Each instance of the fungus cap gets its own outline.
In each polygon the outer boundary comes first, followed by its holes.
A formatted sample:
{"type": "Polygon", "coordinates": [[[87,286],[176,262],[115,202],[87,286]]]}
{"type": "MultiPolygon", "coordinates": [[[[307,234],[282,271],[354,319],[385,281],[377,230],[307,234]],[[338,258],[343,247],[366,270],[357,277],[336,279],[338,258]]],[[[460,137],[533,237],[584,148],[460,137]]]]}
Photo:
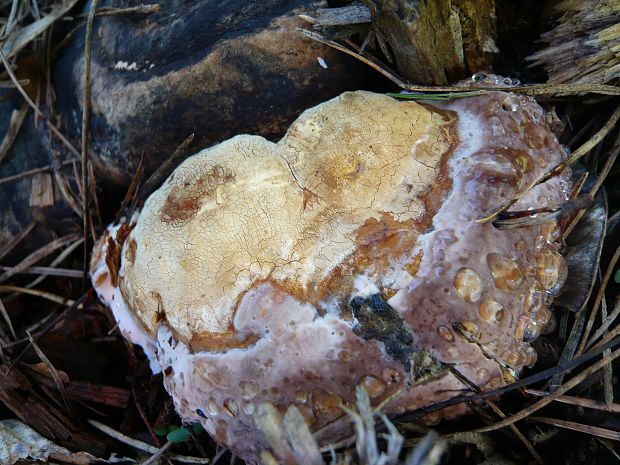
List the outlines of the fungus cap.
{"type": "MultiPolygon", "coordinates": [[[[216,440],[251,462],[267,444],[252,418],[257,405],[267,400],[282,409],[297,405],[321,445],[350,432],[340,406],[354,403],[356,385],[364,385],[374,405],[381,404],[388,415],[408,411],[448,398],[465,387],[447,367],[447,363],[485,391],[505,383],[504,377],[534,363],[537,355],[529,344],[550,320],[549,302],[563,282],[567,267],[558,252],[558,226],[552,222],[503,231],[476,221],[510,198],[523,194],[530,184],[566,156],[545,122],[545,114],[532,98],[499,91],[480,96],[430,104],[398,101],[386,96],[361,91],[344,94],[304,112],[277,144],[256,136],[240,135],[188,158],[146,202],[140,216],[108,230],[96,247],[91,266],[92,279],[102,299],[110,305],[126,338],[144,347],[154,371],[163,370],[165,385],[184,421],[199,421],[216,440]]],[[[512,207],[517,210],[558,205],[567,199],[570,182],[567,172],[530,190],[512,207]]],[[[430,423],[463,413],[465,406],[454,406],[425,418],[430,423]]]]}

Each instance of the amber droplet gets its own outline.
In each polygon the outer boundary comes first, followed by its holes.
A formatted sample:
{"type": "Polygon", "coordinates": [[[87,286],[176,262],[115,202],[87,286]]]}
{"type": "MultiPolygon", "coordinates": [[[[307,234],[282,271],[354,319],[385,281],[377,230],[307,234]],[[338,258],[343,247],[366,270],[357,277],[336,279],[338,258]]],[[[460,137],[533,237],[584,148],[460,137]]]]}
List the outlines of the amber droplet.
{"type": "Polygon", "coordinates": [[[525,334],[525,330],[529,323],[531,319],[528,315],[523,314],[518,318],[515,334],[515,340],[519,342],[523,340],[525,334]]]}
{"type": "Polygon", "coordinates": [[[515,368],[519,366],[520,357],[518,352],[513,350],[506,350],[508,351],[504,351],[501,355],[502,360],[511,368],[515,368]]]}
{"type": "Polygon", "coordinates": [[[252,382],[248,382],[242,381],[239,385],[240,392],[243,399],[250,400],[254,398],[257,394],[259,389],[257,385],[252,382]]]}
{"type": "Polygon", "coordinates": [[[524,304],[523,308],[525,313],[535,314],[543,307],[545,303],[545,299],[544,288],[540,283],[536,282],[529,290],[525,297],[524,304]]]}
{"type": "Polygon", "coordinates": [[[316,414],[326,419],[332,419],[343,413],[342,409],[340,407],[342,403],[342,399],[337,394],[331,394],[320,388],[312,390],[312,404],[316,414]]]}
{"type": "Polygon", "coordinates": [[[382,380],[378,378],[371,375],[368,375],[363,377],[360,381],[360,385],[365,388],[370,398],[375,398],[379,396],[385,392],[386,388],[386,383],[382,380]]]}
{"type": "Polygon", "coordinates": [[[483,286],[481,278],[476,272],[469,268],[461,268],[456,274],[454,281],[455,288],[464,300],[469,303],[475,303],[481,298],[483,291],[483,286]]]}
{"type": "Polygon", "coordinates": [[[502,306],[497,302],[493,300],[484,300],[480,305],[479,310],[479,314],[482,320],[488,323],[499,323],[503,320],[504,316],[504,311],[502,306]]]}
{"type": "Polygon", "coordinates": [[[537,312],[537,313],[534,318],[542,328],[543,331],[552,319],[553,316],[551,312],[548,308],[544,307],[537,312]]]}
{"type": "Polygon", "coordinates": [[[531,342],[538,338],[542,332],[543,326],[535,319],[531,319],[525,326],[523,334],[523,340],[526,342],[531,342]]]}
{"type": "Polygon", "coordinates": [[[553,295],[557,294],[564,283],[567,273],[567,265],[564,259],[558,254],[549,250],[544,250],[537,258],[537,276],[540,281],[549,294],[553,295]]]}
{"type": "Polygon", "coordinates": [[[559,229],[555,223],[552,222],[544,224],[541,228],[541,234],[547,243],[551,243],[556,241],[559,239],[560,233],[559,229]]]}
{"type": "Polygon", "coordinates": [[[454,342],[454,336],[452,332],[448,327],[442,325],[438,326],[438,327],[436,331],[437,333],[444,341],[449,342],[454,342]]]}
{"type": "Polygon", "coordinates": [[[493,276],[497,288],[502,290],[509,291],[515,290],[520,288],[524,282],[525,278],[522,272],[514,261],[497,253],[491,253],[487,255],[487,263],[493,276]]]}
{"type": "Polygon", "coordinates": [[[531,367],[536,363],[537,359],[537,352],[533,347],[528,344],[520,344],[519,350],[521,358],[521,362],[524,366],[531,367]]]}
{"type": "Polygon", "coordinates": [[[481,335],[481,331],[479,327],[475,322],[471,321],[465,321],[459,322],[453,324],[456,331],[464,338],[469,342],[479,342],[481,335]]]}
{"type": "Polygon", "coordinates": [[[220,411],[217,401],[212,397],[209,397],[207,403],[207,413],[213,416],[218,415],[220,411]]]}
{"type": "Polygon", "coordinates": [[[227,413],[231,416],[237,416],[239,413],[239,408],[237,403],[234,399],[230,398],[227,398],[224,402],[224,411],[227,413]]]}

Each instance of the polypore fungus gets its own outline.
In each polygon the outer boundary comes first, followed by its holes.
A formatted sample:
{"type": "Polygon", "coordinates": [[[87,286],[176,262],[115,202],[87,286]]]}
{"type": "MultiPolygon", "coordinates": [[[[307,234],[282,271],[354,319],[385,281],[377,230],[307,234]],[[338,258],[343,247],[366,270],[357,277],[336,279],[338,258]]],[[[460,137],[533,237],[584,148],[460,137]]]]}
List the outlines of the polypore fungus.
{"type": "MultiPolygon", "coordinates": [[[[189,157],[146,202],[138,218],[107,230],[93,255],[92,278],[101,298],[110,305],[126,338],[143,346],[155,371],[163,371],[165,385],[184,421],[199,421],[218,442],[251,462],[267,444],[252,418],[259,403],[269,401],[282,410],[295,404],[305,417],[320,445],[349,434],[349,422],[340,407],[354,403],[356,386],[364,385],[373,403],[389,414],[404,412],[452,397],[466,387],[454,373],[487,391],[505,383],[505,377],[535,363],[536,354],[530,344],[550,320],[549,301],[562,285],[567,267],[558,252],[558,226],[553,222],[502,231],[479,219],[512,197],[523,196],[512,208],[518,210],[559,205],[566,200],[570,183],[567,172],[524,193],[536,179],[563,159],[565,152],[547,126],[543,110],[531,98],[498,91],[479,96],[435,103],[400,102],[386,96],[361,91],[344,94],[304,112],[277,144],[248,134],[236,137],[189,157]]],[[[426,417],[427,423],[461,414],[467,408],[460,404],[426,417]]]]}

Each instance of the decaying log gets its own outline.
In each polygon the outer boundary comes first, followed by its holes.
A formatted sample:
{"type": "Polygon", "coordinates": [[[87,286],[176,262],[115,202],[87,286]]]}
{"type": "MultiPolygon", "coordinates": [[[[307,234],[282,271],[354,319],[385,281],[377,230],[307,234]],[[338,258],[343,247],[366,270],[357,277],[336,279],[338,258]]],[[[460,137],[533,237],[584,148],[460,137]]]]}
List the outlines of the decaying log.
{"type": "MultiPolygon", "coordinates": [[[[367,79],[377,76],[357,61],[323,45],[305,39],[295,30],[304,23],[297,15],[325,7],[327,3],[310,0],[226,1],[214,0],[172,0],[161,3],[159,14],[96,17],[93,33],[91,83],[92,101],[90,153],[98,176],[123,187],[128,185],[142,156],[147,175],[156,169],[189,134],[196,133],[192,149],[202,148],[237,134],[251,133],[277,140],[293,119],[306,109],[343,91],[367,86],[367,79]]],[[[84,42],[84,35],[78,33],[67,47],[58,50],[59,58],[54,73],[54,83],[67,134],[76,143],[80,140],[84,42]]],[[[122,7],[125,2],[105,0],[98,7],[122,7]]]]}
{"type": "Polygon", "coordinates": [[[534,64],[544,66],[549,76],[549,82],[558,83],[606,83],[617,82],[620,77],[620,0],[577,0],[561,2],[554,7],[553,14],[557,19],[555,27],[542,35],[542,40],[547,43],[546,47],[527,58],[534,64]]]}
{"type": "Polygon", "coordinates": [[[363,0],[370,9],[374,24],[390,45],[398,70],[403,77],[414,84],[444,85],[461,79],[478,71],[489,69],[493,56],[499,51],[495,44],[496,19],[495,10],[495,0],[440,0],[434,1],[412,0],[363,0]]]}

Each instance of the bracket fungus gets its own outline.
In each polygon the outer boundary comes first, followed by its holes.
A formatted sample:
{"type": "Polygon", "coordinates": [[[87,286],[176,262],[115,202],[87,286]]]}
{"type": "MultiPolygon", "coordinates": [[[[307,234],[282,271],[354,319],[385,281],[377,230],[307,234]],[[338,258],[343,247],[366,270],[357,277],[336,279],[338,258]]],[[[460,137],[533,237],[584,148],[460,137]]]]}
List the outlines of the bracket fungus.
{"type": "MultiPolygon", "coordinates": [[[[139,215],[106,231],[92,255],[91,277],[101,299],[110,306],[126,339],[143,346],[154,371],[163,371],[165,385],[184,421],[199,421],[216,440],[250,462],[268,445],[252,418],[258,404],[268,401],[283,410],[294,404],[303,413],[320,446],[348,435],[350,423],[340,406],[352,406],[357,385],[364,386],[373,402],[389,415],[405,412],[452,397],[464,389],[463,378],[488,391],[536,361],[536,352],[529,344],[551,319],[549,304],[563,282],[567,266],[558,251],[559,226],[553,222],[502,230],[477,220],[511,198],[521,196],[513,210],[558,206],[567,200],[570,187],[569,170],[531,189],[527,187],[567,156],[545,122],[545,113],[532,98],[499,91],[473,97],[430,103],[402,102],[383,95],[361,91],[345,93],[304,112],[277,144],[249,134],[238,136],[202,151],[186,160],[147,201],[139,215]]],[[[462,414],[467,407],[458,404],[424,418],[430,423],[462,414]]]]}

